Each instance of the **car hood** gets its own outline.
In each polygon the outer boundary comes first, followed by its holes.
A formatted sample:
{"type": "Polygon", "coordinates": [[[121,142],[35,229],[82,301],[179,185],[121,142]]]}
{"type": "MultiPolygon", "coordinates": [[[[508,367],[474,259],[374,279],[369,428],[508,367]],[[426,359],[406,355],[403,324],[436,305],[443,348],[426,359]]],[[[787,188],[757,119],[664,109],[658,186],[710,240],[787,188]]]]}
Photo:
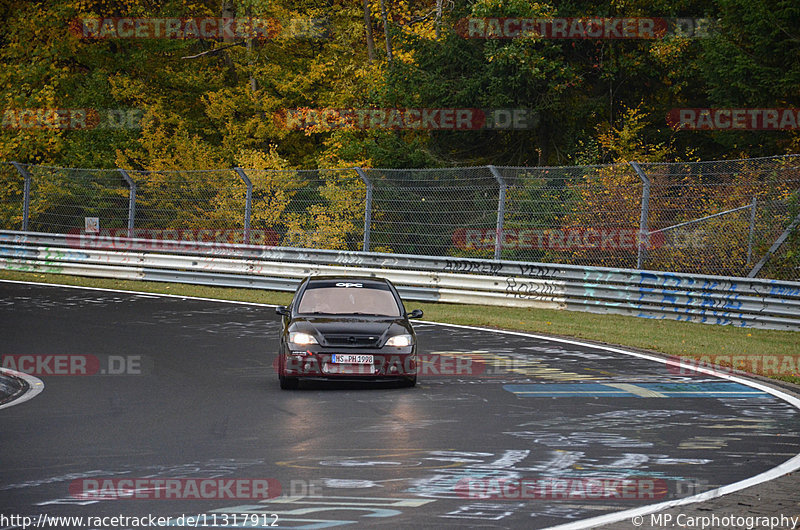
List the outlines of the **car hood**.
{"type": "Polygon", "coordinates": [[[357,336],[372,336],[381,344],[391,336],[407,333],[412,334],[412,330],[408,321],[402,318],[386,317],[361,317],[357,316],[335,317],[326,317],[315,316],[311,317],[296,317],[293,321],[289,330],[309,333],[324,341],[326,337],[350,335],[357,336]]]}

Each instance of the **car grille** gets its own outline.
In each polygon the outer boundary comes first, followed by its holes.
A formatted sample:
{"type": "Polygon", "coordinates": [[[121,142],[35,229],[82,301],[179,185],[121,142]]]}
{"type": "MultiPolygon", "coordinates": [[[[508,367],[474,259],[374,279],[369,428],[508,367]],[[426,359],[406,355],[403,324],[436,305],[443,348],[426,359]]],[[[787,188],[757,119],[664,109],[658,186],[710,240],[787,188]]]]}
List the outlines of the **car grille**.
{"type": "Polygon", "coordinates": [[[325,335],[326,342],[331,345],[347,347],[376,347],[380,336],[370,335],[338,334],[333,335],[325,335]]]}

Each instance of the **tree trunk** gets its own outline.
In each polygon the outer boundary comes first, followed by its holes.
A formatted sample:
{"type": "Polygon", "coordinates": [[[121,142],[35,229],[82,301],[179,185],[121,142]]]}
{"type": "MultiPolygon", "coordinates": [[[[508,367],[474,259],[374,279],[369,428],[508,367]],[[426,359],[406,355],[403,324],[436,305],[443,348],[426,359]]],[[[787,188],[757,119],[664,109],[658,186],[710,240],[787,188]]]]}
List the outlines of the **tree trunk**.
{"type": "MultiPolygon", "coordinates": [[[[246,45],[248,58],[248,65],[250,70],[249,77],[249,81],[251,92],[255,93],[257,90],[257,85],[255,77],[253,75],[253,70],[255,66],[253,56],[253,45],[252,30],[250,35],[249,35],[246,41],[246,45]]],[[[252,15],[251,11],[251,7],[249,5],[246,9],[246,17],[249,19],[252,15]]]]}
{"type": "MultiPolygon", "coordinates": [[[[227,66],[233,85],[238,84],[238,77],[235,66],[227,51],[222,52],[225,64],[227,66]]],[[[221,18],[235,18],[235,6],[231,0],[222,0],[221,7],[221,18]]],[[[227,43],[232,43],[234,39],[231,37],[225,36],[223,40],[227,43]]]]}
{"type": "Polygon", "coordinates": [[[380,0],[381,13],[384,30],[385,39],[387,56],[388,61],[391,63],[393,59],[392,52],[392,47],[390,34],[388,22],[388,18],[384,0],[380,0]]]}
{"type": "Polygon", "coordinates": [[[435,36],[437,40],[440,38],[441,32],[441,20],[443,8],[443,0],[436,0],[436,8],[435,31],[435,36]]]}
{"type": "Polygon", "coordinates": [[[368,0],[363,0],[363,8],[364,22],[366,37],[368,57],[368,60],[371,65],[375,59],[375,46],[372,32],[372,28],[370,12],[368,0]]]}

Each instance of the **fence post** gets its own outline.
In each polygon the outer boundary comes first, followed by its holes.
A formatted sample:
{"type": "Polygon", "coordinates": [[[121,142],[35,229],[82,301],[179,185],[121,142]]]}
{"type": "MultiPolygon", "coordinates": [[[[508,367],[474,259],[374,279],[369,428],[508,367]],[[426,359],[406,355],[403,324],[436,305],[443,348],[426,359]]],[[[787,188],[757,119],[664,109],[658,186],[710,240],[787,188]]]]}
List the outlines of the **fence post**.
{"type": "Polygon", "coordinates": [[[500,260],[501,256],[503,236],[503,230],[505,210],[506,194],[507,185],[498,169],[492,165],[487,166],[499,185],[499,194],[497,212],[497,217],[494,258],[496,260],[500,260]]]}
{"type": "Polygon", "coordinates": [[[747,256],[747,260],[746,264],[749,266],[751,262],[752,254],[752,250],[754,238],[754,233],[756,216],[757,206],[757,198],[754,196],[752,200],[751,209],[749,232],[748,243],[747,256]]]}
{"type": "Polygon", "coordinates": [[[789,236],[800,224],[800,215],[797,215],[790,225],[784,231],[771,246],[763,257],[750,272],[747,276],[749,278],[754,278],[768,261],[771,257],[785,241],[789,236]]]}
{"type": "Polygon", "coordinates": [[[137,187],[135,183],[126,170],[118,168],[118,172],[120,172],[129,187],[128,223],[127,224],[129,238],[133,238],[135,215],[135,208],[137,187]]]}
{"type": "Polygon", "coordinates": [[[246,186],[245,214],[244,221],[244,244],[250,244],[251,218],[252,196],[253,184],[242,168],[236,167],[234,169],[246,186]]]}
{"type": "Polygon", "coordinates": [[[26,169],[22,167],[22,165],[17,162],[10,162],[24,178],[23,207],[23,212],[22,231],[27,231],[29,224],[30,192],[31,188],[31,179],[30,175],[26,169]]]}
{"type": "Polygon", "coordinates": [[[630,165],[641,179],[643,184],[640,221],[637,258],[637,269],[642,269],[644,261],[646,260],[646,247],[649,243],[649,231],[648,227],[649,207],[649,201],[651,181],[647,176],[638,163],[634,161],[629,161],[630,165]]]}
{"type": "Polygon", "coordinates": [[[365,212],[364,223],[363,251],[368,252],[370,249],[371,215],[373,196],[373,185],[361,167],[354,167],[355,170],[366,186],[365,212]]]}

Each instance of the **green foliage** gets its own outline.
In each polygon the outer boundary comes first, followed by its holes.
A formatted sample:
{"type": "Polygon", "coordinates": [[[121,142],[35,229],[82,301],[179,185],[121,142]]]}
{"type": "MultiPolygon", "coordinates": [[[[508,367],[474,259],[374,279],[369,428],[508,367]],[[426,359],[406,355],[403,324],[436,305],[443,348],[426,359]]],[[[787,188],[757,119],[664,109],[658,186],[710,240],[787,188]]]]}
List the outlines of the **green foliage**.
{"type": "Polygon", "coordinates": [[[161,166],[166,152],[183,161],[195,157],[189,143],[206,153],[200,161],[232,166],[240,149],[268,151],[271,144],[294,167],[361,164],[393,167],[479,164],[556,165],[582,160],[611,161],[612,150],[593,150],[604,130],[623,126],[626,108],[639,108],[647,128],[641,132],[641,141],[674,146],[673,160],[692,146],[703,159],[779,154],[797,149],[796,132],[673,132],[663,118],[670,108],[685,106],[791,107],[800,105],[800,47],[791,30],[800,18],[800,7],[790,0],[717,0],[712,4],[687,0],[678,3],[646,0],[618,4],[530,2],[526,0],[485,0],[445,7],[437,39],[429,1],[387,0],[385,4],[394,57],[390,62],[385,51],[380,3],[369,2],[377,60],[367,61],[362,2],[351,0],[329,7],[312,2],[235,0],[231,14],[279,21],[281,30],[270,39],[220,41],[187,39],[82,39],[69,31],[70,23],[83,18],[122,17],[215,17],[223,14],[218,1],[177,2],[52,0],[34,3],[14,0],[4,3],[5,31],[0,40],[0,106],[4,109],[138,109],[146,119],[142,127],[86,130],[3,128],[0,132],[0,159],[68,166],[112,167],[126,160],[142,169],[161,166]],[[523,108],[535,110],[539,122],[529,129],[513,131],[299,131],[286,129],[273,118],[277,111],[295,108],[523,108]],[[671,36],[661,39],[550,39],[534,36],[501,40],[466,39],[453,29],[466,17],[544,18],[593,16],[704,17],[716,21],[705,38],[671,36]],[[317,36],[297,34],[298,20],[321,20],[317,36]]]}
{"type": "MultiPolygon", "coordinates": [[[[800,7],[793,0],[680,0],[635,0],[628,2],[493,0],[447,3],[439,21],[432,1],[408,0],[367,1],[375,58],[368,57],[362,0],[344,0],[334,3],[240,0],[151,1],[147,0],[6,0],[0,8],[5,30],[0,36],[0,101],[4,127],[0,128],[0,160],[68,167],[125,168],[138,172],[144,208],[169,210],[170,220],[188,225],[201,222],[238,228],[240,220],[231,221],[244,190],[230,171],[220,171],[200,185],[188,171],[242,166],[253,170],[361,167],[446,167],[490,164],[540,166],[637,161],[661,162],[751,157],[798,152],[800,133],[771,131],[673,131],[664,119],[670,109],[682,107],[800,107],[800,44],[796,36],[800,7]],[[657,39],[551,39],[533,35],[512,39],[466,39],[455,30],[467,17],[598,17],[703,17],[715,21],[706,37],[674,36],[657,39]],[[529,109],[537,117],[526,129],[462,131],[337,128],[290,129],[278,116],[288,108],[370,109],[411,108],[529,109]],[[279,30],[268,39],[84,39],[69,30],[75,20],[114,17],[167,18],[216,17],[223,16],[271,19],[279,30]],[[28,109],[107,109],[139,112],[142,121],[93,128],[17,127],[7,116],[28,109]],[[195,188],[194,202],[184,211],[155,194],[159,187],[195,188]]],[[[358,242],[360,226],[353,221],[364,194],[358,179],[327,176],[313,183],[294,170],[273,177],[263,171],[254,178],[254,227],[278,230],[287,241],[346,249],[358,242]]],[[[546,217],[555,223],[570,212],[565,205],[586,201],[576,211],[598,209],[597,200],[634,202],[635,197],[616,197],[609,187],[590,199],[565,188],[548,199],[546,217]]],[[[20,179],[11,169],[0,170],[0,209],[4,226],[18,226],[20,179]]],[[[539,196],[534,188],[513,191],[509,200],[532,201],[539,196]]],[[[64,184],[51,195],[66,201],[72,187],[64,184]]]]}

